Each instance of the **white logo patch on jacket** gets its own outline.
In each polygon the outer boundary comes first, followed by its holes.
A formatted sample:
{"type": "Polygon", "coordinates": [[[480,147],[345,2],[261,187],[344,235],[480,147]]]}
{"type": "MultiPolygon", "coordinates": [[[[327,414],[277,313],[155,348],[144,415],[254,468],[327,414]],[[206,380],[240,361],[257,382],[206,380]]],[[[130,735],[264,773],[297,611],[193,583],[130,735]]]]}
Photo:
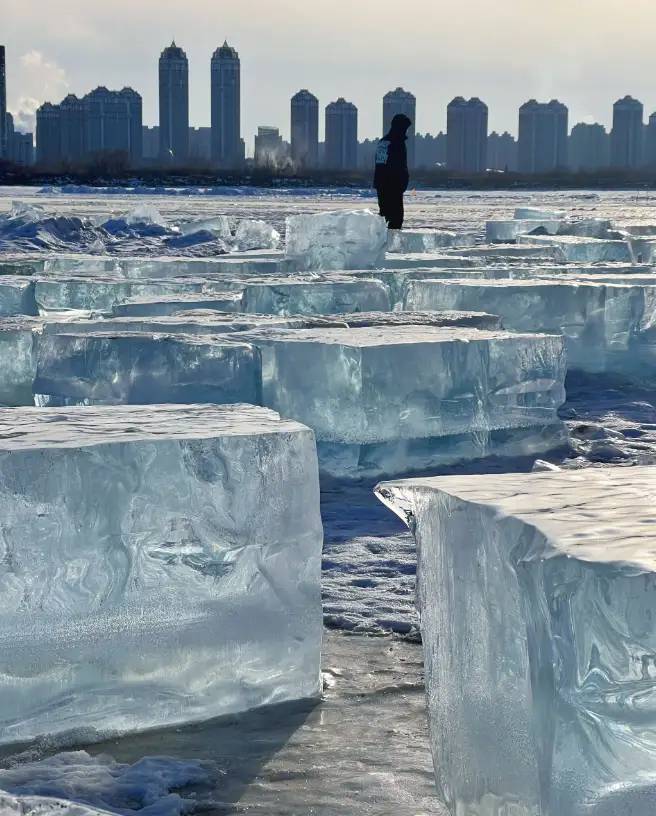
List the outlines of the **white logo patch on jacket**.
{"type": "Polygon", "coordinates": [[[375,159],[375,163],[378,165],[386,165],[389,157],[390,141],[383,140],[378,143],[376,150],[375,159]]]}

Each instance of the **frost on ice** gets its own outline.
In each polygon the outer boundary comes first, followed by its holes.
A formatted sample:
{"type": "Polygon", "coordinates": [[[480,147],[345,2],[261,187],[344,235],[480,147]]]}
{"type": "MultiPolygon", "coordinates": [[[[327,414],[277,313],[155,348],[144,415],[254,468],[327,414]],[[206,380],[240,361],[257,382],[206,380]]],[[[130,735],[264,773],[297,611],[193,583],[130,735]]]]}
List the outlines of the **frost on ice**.
{"type": "Polygon", "coordinates": [[[0,742],[8,743],[80,729],[103,735],[210,718],[259,706],[318,695],[321,637],[320,566],[322,532],[319,514],[317,459],[312,431],[264,409],[247,406],[114,406],[110,408],[44,409],[5,409],[0,412],[0,507],[4,525],[0,546],[0,742]]]}
{"type": "Polygon", "coordinates": [[[286,223],[286,256],[295,261],[301,270],[337,270],[374,268],[384,266],[387,232],[385,221],[368,210],[330,212],[313,215],[298,215],[288,217],[286,223]]]}
{"type": "Polygon", "coordinates": [[[418,543],[418,594],[426,667],[431,738],[438,784],[453,813],[579,816],[652,816],[656,789],[656,748],[654,743],[656,570],[651,533],[656,474],[653,468],[639,467],[551,473],[429,478],[387,483],[378,486],[377,495],[411,526],[418,543]]]}

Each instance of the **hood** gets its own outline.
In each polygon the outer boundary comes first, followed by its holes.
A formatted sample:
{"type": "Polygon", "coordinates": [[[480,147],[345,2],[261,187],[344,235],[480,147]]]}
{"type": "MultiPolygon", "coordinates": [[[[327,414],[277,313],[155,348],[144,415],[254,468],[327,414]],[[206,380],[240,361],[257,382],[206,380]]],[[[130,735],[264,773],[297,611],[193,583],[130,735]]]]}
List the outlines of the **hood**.
{"type": "Polygon", "coordinates": [[[391,124],[390,129],[387,135],[388,138],[403,139],[407,138],[407,132],[413,122],[404,114],[396,114],[393,118],[391,124]]]}

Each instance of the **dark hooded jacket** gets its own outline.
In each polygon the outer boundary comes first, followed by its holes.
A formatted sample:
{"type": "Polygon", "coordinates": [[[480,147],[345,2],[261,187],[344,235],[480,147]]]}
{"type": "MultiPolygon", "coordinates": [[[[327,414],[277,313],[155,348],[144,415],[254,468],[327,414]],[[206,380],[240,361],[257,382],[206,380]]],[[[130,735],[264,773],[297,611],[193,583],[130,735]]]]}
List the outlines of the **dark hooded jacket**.
{"type": "Polygon", "coordinates": [[[403,114],[396,114],[392,120],[390,130],[378,143],[376,152],[375,165],[374,187],[378,190],[391,189],[406,192],[409,180],[406,143],[407,139],[407,131],[413,122],[403,114]]]}

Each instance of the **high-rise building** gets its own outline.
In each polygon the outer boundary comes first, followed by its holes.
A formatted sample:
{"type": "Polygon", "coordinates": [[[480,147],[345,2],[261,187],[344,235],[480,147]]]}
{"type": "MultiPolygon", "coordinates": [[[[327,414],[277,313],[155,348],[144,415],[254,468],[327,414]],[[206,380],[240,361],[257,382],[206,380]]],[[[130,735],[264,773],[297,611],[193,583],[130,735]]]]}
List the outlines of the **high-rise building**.
{"type": "Polygon", "coordinates": [[[142,126],[142,155],[143,159],[152,162],[160,157],[160,145],[159,126],[142,126]]]}
{"type": "Polygon", "coordinates": [[[604,126],[600,124],[577,123],[572,129],[569,139],[569,167],[573,172],[598,170],[609,166],[610,158],[610,141],[609,136],[604,126]]]}
{"type": "Polygon", "coordinates": [[[125,88],[121,91],[111,91],[103,86],[99,86],[84,97],[84,107],[86,119],[86,152],[92,156],[101,153],[118,152],[127,154],[132,165],[138,164],[142,156],[142,103],[140,95],[130,88],[125,88]]]}
{"type": "Polygon", "coordinates": [[[239,167],[244,161],[241,138],[240,61],[238,52],[226,42],[214,52],[211,62],[211,118],[212,140],[212,161],[219,167],[232,168],[239,167]]]}
{"type": "Polygon", "coordinates": [[[546,173],[568,167],[568,108],[556,99],[546,103],[539,103],[533,98],[519,108],[518,170],[524,173],[546,173]]]}
{"type": "Polygon", "coordinates": [[[61,157],[64,162],[73,163],[80,160],[87,153],[86,144],[86,116],[85,101],[70,93],[59,105],[60,117],[60,145],[61,157]]]}
{"type": "Polygon", "coordinates": [[[46,102],[37,109],[36,116],[36,153],[37,163],[45,167],[56,167],[62,162],[61,137],[60,106],[46,102]]]}
{"type": "Polygon", "coordinates": [[[293,96],[291,100],[291,155],[295,169],[317,168],[319,162],[318,150],[319,138],[319,103],[317,98],[307,90],[303,89],[293,96]]]}
{"type": "Polygon", "coordinates": [[[7,112],[5,117],[6,127],[6,138],[7,142],[6,158],[13,163],[22,166],[31,166],[34,162],[34,152],[33,137],[32,133],[15,132],[12,114],[7,112]]]}
{"type": "Polygon", "coordinates": [[[517,170],[518,156],[518,147],[516,139],[508,132],[500,134],[495,131],[488,135],[487,152],[487,165],[489,169],[500,171],[508,171],[512,172],[517,170]]]}
{"type": "Polygon", "coordinates": [[[7,153],[7,124],[6,115],[7,111],[6,106],[6,76],[5,53],[5,46],[0,44],[0,158],[6,157],[7,153]]]}
{"type": "Polygon", "coordinates": [[[72,164],[106,153],[118,153],[125,154],[131,166],[138,166],[142,159],[142,101],[140,95],[130,88],[125,88],[121,91],[111,91],[101,85],[81,99],[71,93],[58,106],[47,102],[37,110],[37,162],[51,167],[61,164],[72,164]]]}
{"type": "Polygon", "coordinates": [[[325,166],[332,170],[351,170],[357,168],[358,140],[358,111],[355,105],[341,97],[326,107],[325,114],[325,166]]]}
{"type": "Polygon", "coordinates": [[[408,164],[410,168],[416,167],[416,98],[412,93],[405,91],[402,87],[398,87],[393,91],[388,92],[383,98],[383,135],[388,133],[390,128],[393,117],[398,114],[404,114],[411,120],[412,124],[407,133],[407,144],[408,164]]]}
{"type": "Polygon", "coordinates": [[[456,97],[449,104],[447,108],[447,168],[452,171],[468,173],[480,173],[485,171],[487,163],[488,111],[487,105],[478,98],[472,98],[467,101],[462,97],[456,97]]]}
{"type": "Polygon", "coordinates": [[[656,113],[652,113],[649,118],[648,123],[645,127],[644,136],[644,164],[652,168],[656,168],[656,113]]]}
{"type": "Polygon", "coordinates": [[[627,95],[622,99],[616,101],[613,107],[613,127],[611,135],[611,165],[616,168],[630,169],[637,168],[642,161],[643,123],[644,110],[641,102],[627,95]]]}
{"type": "Polygon", "coordinates": [[[189,149],[189,95],[188,62],[185,52],[173,42],[162,51],[159,61],[159,115],[160,159],[181,166],[187,161],[189,149]]]}

